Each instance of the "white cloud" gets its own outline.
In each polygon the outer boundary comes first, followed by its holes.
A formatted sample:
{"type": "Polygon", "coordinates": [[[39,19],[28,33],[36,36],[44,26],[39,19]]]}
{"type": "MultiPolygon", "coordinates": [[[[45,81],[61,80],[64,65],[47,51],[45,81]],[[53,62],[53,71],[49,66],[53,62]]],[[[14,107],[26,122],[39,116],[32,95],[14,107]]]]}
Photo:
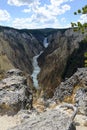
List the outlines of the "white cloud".
{"type": "Polygon", "coordinates": [[[17,27],[18,28],[25,28],[23,27],[30,28],[39,28],[39,26],[42,27],[48,27],[46,26],[51,27],[49,26],[53,27],[57,27],[62,26],[59,23],[58,16],[64,14],[65,12],[70,10],[71,8],[69,4],[66,3],[72,1],[70,0],[49,0],[49,4],[48,5],[44,3],[42,6],[41,3],[42,0],[8,0],[8,4],[10,5],[19,6],[27,5],[27,9],[26,7],[23,11],[22,9],[22,13],[27,13],[27,14],[29,13],[30,18],[15,18],[14,23],[13,21],[13,26],[17,27]]]}
{"type": "Polygon", "coordinates": [[[65,13],[67,11],[71,9],[72,8],[68,5],[66,4],[62,6],[61,10],[64,10],[61,12],[65,13]]]}
{"type": "Polygon", "coordinates": [[[0,8],[0,21],[9,21],[10,19],[10,14],[5,10],[1,10],[0,8]]]}
{"type": "MultiPolygon", "coordinates": [[[[13,21],[12,25],[13,27],[20,28],[31,28],[29,26],[29,22],[30,24],[32,20],[29,18],[17,18],[13,21]]],[[[31,25],[32,25],[32,24],[31,23],[31,25]]]]}
{"type": "Polygon", "coordinates": [[[87,14],[82,14],[84,15],[81,15],[79,20],[77,21],[80,21],[82,23],[87,23],[87,14]]]}
{"type": "Polygon", "coordinates": [[[70,1],[68,0],[50,0],[51,4],[51,5],[55,6],[59,6],[64,3],[70,1]]]}
{"type": "Polygon", "coordinates": [[[12,25],[13,27],[21,29],[22,28],[30,28],[28,29],[37,28],[48,28],[52,27],[55,28],[60,26],[60,25],[57,19],[54,20],[56,21],[50,21],[52,20],[46,21],[44,23],[43,18],[39,20],[37,19],[36,18],[34,15],[30,18],[20,18],[22,19],[17,18],[15,19],[12,25]]]}
{"type": "Polygon", "coordinates": [[[34,3],[38,4],[37,3],[39,4],[39,0],[8,0],[8,4],[11,5],[18,6],[29,5],[33,3],[34,3]]]}
{"type": "Polygon", "coordinates": [[[76,0],[70,0],[71,2],[76,0]]]}
{"type": "Polygon", "coordinates": [[[55,6],[52,4],[50,5],[49,5],[42,7],[38,8],[38,12],[36,13],[40,13],[41,12],[47,16],[49,14],[51,16],[57,16],[63,14],[67,11],[70,10],[70,6],[66,4],[65,5],[55,6]]]}
{"type": "MultiPolygon", "coordinates": [[[[20,18],[22,19],[16,18],[14,21],[12,27],[18,28],[21,29],[25,28],[29,29],[38,28],[51,28],[49,27],[54,28],[67,28],[71,26],[70,24],[62,25],[60,23],[58,20],[59,19],[56,19],[53,21],[50,20],[50,22],[43,22],[43,24],[41,20],[38,24],[38,21],[36,22],[33,21],[34,17],[33,19],[34,15],[32,18],[20,18]]],[[[66,22],[64,17],[63,19],[62,17],[61,22],[66,22]]]]}
{"type": "Polygon", "coordinates": [[[52,21],[56,19],[56,17],[60,15],[65,13],[66,11],[70,10],[70,6],[66,4],[64,5],[59,5],[62,3],[67,1],[69,0],[58,0],[60,1],[56,0],[52,0],[49,2],[52,2],[48,5],[39,6],[41,5],[39,4],[40,5],[36,4],[33,4],[29,6],[29,9],[24,9],[25,14],[26,13],[30,13],[32,11],[34,16],[37,18],[35,19],[39,21],[40,20],[41,22],[41,18],[44,22],[50,21],[51,20],[52,21]]]}
{"type": "Polygon", "coordinates": [[[21,12],[27,13],[30,13],[31,11],[30,7],[29,9],[25,9],[21,12]]]}
{"type": "MultiPolygon", "coordinates": [[[[41,3],[42,0],[7,0],[7,2],[9,5],[20,6],[34,4],[35,2],[36,5],[41,3]]],[[[59,6],[64,3],[73,1],[75,0],[49,0],[50,4],[54,6],[59,6]]]]}

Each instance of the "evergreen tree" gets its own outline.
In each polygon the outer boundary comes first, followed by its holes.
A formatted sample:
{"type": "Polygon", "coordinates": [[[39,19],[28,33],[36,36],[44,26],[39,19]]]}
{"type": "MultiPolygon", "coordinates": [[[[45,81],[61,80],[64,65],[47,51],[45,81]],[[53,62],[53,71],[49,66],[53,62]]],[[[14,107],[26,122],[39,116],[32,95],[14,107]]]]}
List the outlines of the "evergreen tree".
{"type": "MultiPolygon", "coordinates": [[[[74,31],[81,31],[84,35],[84,32],[87,32],[87,22],[86,22],[82,24],[81,22],[73,23],[72,21],[71,26],[73,27],[74,31]]],[[[83,14],[86,15],[87,18],[87,6],[86,4],[83,8],[82,6],[82,9],[78,9],[75,13],[74,11],[74,15],[76,15],[81,14],[79,15],[83,14]]],[[[84,67],[87,67],[87,51],[85,52],[84,53],[84,67]]],[[[85,35],[85,37],[84,42],[87,43],[87,35],[85,35]]]]}
{"type": "MultiPolygon", "coordinates": [[[[81,22],[73,23],[72,21],[71,25],[74,29],[74,31],[76,31],[81,30],[83,34],[86,30],[87,32],[87,22],[82,24],[81,22]]],[[[75,13],[74,11],[74,15],[76,15],[81,14],[79,15],[84,14],[87,16],[87,5],[83,6],[85,7],[82,7],[82,9],[78,9],[75,13]]]]}

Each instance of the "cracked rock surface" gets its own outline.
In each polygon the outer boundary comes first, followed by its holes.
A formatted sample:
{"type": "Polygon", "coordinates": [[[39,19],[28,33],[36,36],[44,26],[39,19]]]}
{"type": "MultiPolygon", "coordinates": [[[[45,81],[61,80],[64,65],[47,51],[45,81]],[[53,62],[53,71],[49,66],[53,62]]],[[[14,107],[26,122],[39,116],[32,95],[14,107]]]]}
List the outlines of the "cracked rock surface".
{"type": "Polygon", "coordinates": [[[8,71],[6,75],[6,78],[0,81],[0,113],[3,114],[7,114],[9,115],[17,113],[20,109],[24,109],[28,103],[28,105],[31,105],[32,98],[32,94],[29,88],[28,89],[26,78],[23,76],[21,71],[17,69],[13,69],[9,71],[8,71]]]}

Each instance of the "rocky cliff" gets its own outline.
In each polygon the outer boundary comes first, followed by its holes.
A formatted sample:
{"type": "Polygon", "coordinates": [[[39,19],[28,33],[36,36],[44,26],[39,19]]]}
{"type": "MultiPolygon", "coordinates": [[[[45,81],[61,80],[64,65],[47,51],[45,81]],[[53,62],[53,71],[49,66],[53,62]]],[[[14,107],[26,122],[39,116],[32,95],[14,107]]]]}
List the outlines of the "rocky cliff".
{"type": "Polygon", "coordinates": [[[35,36],[28,31],[28,32],[24,30],[19,30],[11,28],[4,27],[0,27],[0,70],[5,70],[5,71],[12,68],[19,68],[24,71],[28,73],[32,73],[33,68],[32,65],[32,60],[33,56],[37,54],[43,49],[43,45],[41,45],[41,43],[37,40],[35,36]]]}
{"type": "Polygon", "coordinates": [[[45,92],[46,96],[48,96],[49,94],[50,98],[53,94],[53,92],[57,86],[65,77],[69,77],[70,76],[76,71],[78,67],[83,67],[84,65],[84,53],[87,49],[86,48],[87,45],[86,42],[82,43],[80,42],[84,39],[84,35],[79,32],[73,32],[73,30],[71,29],[66,29],[64,30],[60,30],[51,35],[48,36],[48,40],[50,44],[49,45],[38,59],[40,67],[41,67],[41,71],[38,77],[39,79],[40,86],[42,87],[45,92]]]}
{"type": "Polygon", "coordinates": [[[24,109],[28,109],[32,107],[32,99],[33,101],[32,93],[29,86],[27,86],[27,80],[25,76],[24,77],[23,72],[18,69],[11,69],[13,70],[9,70],[5,75],[4,79],[0,81],[0,115],[5,114],[12,115],[16,114],[19,110],[24,109]]]}
{"type": "Polygon", "coordinates": [[[82,128],[83,130],[87,129],[87,68],[80,68],[75,74],[64,82],[63,82],[57,87],[55,92],[53,98],[48,100],[39,98],[38,102],[39,108],[42,105],[40,101],[44,101],[45,109],[43,112],[38,111],[37,107],[33,104],[33,96],[29,86],[27,86],[27,83],[26,78],[23,73],[23,72],[18,69],[12,69],[8,71],[5,75],[4,80],[3,78],[0,82],[0,129],[7,130],[42,130],[48,130],[46,129],[53,130],[77,130],[82,128]],[[79,124],[79,127],[75,128],[75,124],[77,127],[79,124]],[[64,102],[68,102],[68,103],[64,103],[64,102]],[[71,103],[73,104],[69,104],[69,103],[71,103]],[[54,105],[54,106],[51,105],[55,104],[54,105]]]}
{"type": "MultiPolygon", "coordinates": [[[[46,107],[47,109],[42,113],[38,111],[39,110],[35,108],[33,102],[33,95],[30,89],[30,86],[27,86],[27,82],[26,78],[23,73],[23,72],[18,69],[10,69],[5,75],[4,80],[3,78],[0,82],[0,129],[7,130],[45,130],[49,129],[50,130],[76,130],[75,127],[74,123],[73,125],[73,120],[77,113],[77,109],[74,105],[68,104],[60,104],[62,105],[56,104],[56,108],[51,109],[47,107],[46,107]],[[66,110],[63,109],[63,107],[65,108],[72,109],[71,113],[70,113],[66,110]],[[9,125],[9,120],[11,120],[10,123],[9,125]],[[12,128],[10,128],[14,126],[16,127],[12,128]]],[[[48,102],[46,99],[45,103],[48,102]]]]}
{"type": "Polygon", "coordinates": [[[87,50],[86,41],[83,41],[84,35],[79,32],[75,32],[71,29],[56,30],[52,29],[38,30],[25,30],[27,29],[21,30],[14,29],[12,28],[0,27],[0,74],[2,74],[0,78],[0,127],[2,130],[2,123],[1,123],[4,118],[3,123],[6,128],[5,130],[9,129],[10,130],[24,130],[31,129],[38,130],[45,129],[43,130],[49,129],[49,130],[53,129],[57,130],[75,130],[75,126],[73,124],[73,120],[76,115],[77,111],[76,107],[78,107],[79,113],[80,114],[76,119],[78,122],[78,117],[82,117],[82,122],[83,121],[85,126],[87,126],[87,68],[83,68],[79,69],[73,76],[73,74],[78,68],[84,66],[84,54],[87,50]],[[31,74],[33,70],[32,63],[33,56],[38,55],[43,49],[43,52],[38,59],[39,64],[41,68],[41,71],[38,77],[40,86],[42,91],[38,94],[39,98],[37,99],[38,96],[34,95],[30,90],[30,86],[32,86],[32,79],[29,74],[29,85],[27,85],[27,80],[23,72],[15,68],[19,68],[25,72],[31,74]],[[11,123],[10,126],[6,127],[5,120],[7,120],[8,122],[9,116],[14,119],[14,113],[16,118],[19,118],[20,126],[17,121],[11,123]],[[44,36],[46,36],[49,43],[48,47],[44,49],[43,42],[44,36]],[[3,72],[9,69],[9,68],[13,68],[6,73],[5,78],[3,72]],[[63,104],[63,102],[72,103],[73,105],[68,104],[63,104]],[[70,108],[75,111],[73,112],[65,108],[70,108]],[[44,97],[53,97],[48,100],[44,97]],[[15,128],[10,128],[14,126],[17,125],[15,128]],[[71,77],[66,79],[65,77],[71,77]],[[64,106],[64,109],[60,108],[64,106]],[[5,117],[7,113],[7,119],[5,117]]]}
{"type": "Polygon", "coordinates": [[[57,87],[53,97],[54,100],[56,100],[56,99],[60,101],[61,102],[65,101],[66,102],[70,103],[75,104],[78,106],[79,110],[80,113],[86,115],[87,115],[87,68],[79,68],[76,73],[72,75],[68,80],[67,78],[64,82],[60,82],[62,83],[57,87]]]}
{"type": "MultiPolygon", "coordinates": [[[[34,56],[37,55],[43,50],[43,52],[38,59],[39,65],[41,69],[40,73],[38,77],[39,82],[39,86],[43,89],[47,97],[52,97],[54,91],[57,86],[65,77],[69,77],[76,71],[78,67],[83,67],[84,65],[84,58],[83,56],[87,49],[86,50],[87,45],[85,41],[82,42],[82,39],[83,41],[85,33],[84,35],[79,32],[73,32],[73,30],[71,29],[40,29],[28,30],[26,29],[20,30],[7,27],[0,27],[0,78],[3,78],[3,71],[5,71],[12,68],[18,68],[25,72],[29,73],[31,75],[33,71],[32,61],[34,56]],[[46,36],[49,43],[49,44],[47,48],[44,48],[43,43],[43,41],[46,36]]],[[[31,85],[32,87],[32,82],[31,85]]]]}
{"type": "Polygon", "coordinates": [[[65,112],[64,112],[58,108],[57,109],[51,110],[48,111],[36,116],[37,117],[33,117],[29,119],[20,125],[17,126],[13,128],[7,130],[54,130],[52,129],[57,130],[76,130],[75,126],[73,125],[71,117],[65,112]]]}

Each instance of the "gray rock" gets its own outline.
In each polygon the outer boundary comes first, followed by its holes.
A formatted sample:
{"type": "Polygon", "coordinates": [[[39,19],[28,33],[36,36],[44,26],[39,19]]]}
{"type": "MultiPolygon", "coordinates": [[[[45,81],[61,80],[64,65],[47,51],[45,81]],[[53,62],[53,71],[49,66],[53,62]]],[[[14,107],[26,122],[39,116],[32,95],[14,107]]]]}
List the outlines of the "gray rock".
{"type": "Polygon", "coordinates": [[[21,70],[17,69],[10,69],[12,70],[8,70],[6,74],[7,77],[14,75],[19,76],[23,76],[23,72],[21,70]]]}
{"type": "Polygon", "coordinates": [[[32,110],[23,110],[23,109],[18,112],[17,115],[17,116],[20,120],[21,123],[22,121],[22,123],[26,121],[28,119],[32,117],[34,117],[40,114],[40,113],[36,111],[37,110],[33,108],[32,110]]]}
{"type": "Polygon", "coordinates": [[[75,100],[78,105],[79,110],[81,114],[85,114],[87,117],[87,88],[80,88],[77,92],[75,98],[75,100]]]}
{"type": "Polygon", "coordinates": [[[73,125],[71,117],[65,112],[63,111],[59,108],[60,109],[56,108],[58,109],[50,110],[39,115],[35,117],[30,118],[26,121],[20,125],[10,129],[8,130],[76,130],[74,125],[73,125]]]}
{"type": "Polygon", "coordinates": [[[78,88],[75,93],[75,97],[74,99],[77,106],[78,104],[79,111],[83,114],[87,115],[87,68],[79,68],[75,74],[71,77],[63,82],[57,87],[53,97],[53,100],[57,100],[62,101],[64,100],[65,96],[69,96],[72,95],[74,89],[76,85],[78,86],[79,84],[79,88],[78,88]]]}
{"type": "Polygon", "coordinates": [[[7,72],[7,76],[8,74],[7,78],[6,78],[1,81],[0,82],[0,113],[3,114],[14,114],[20,110],[21,109],[25,109],[27,106],[27,108],[32,107],[32,93],[28,86],[27,85],[27,81],[25,77],[23,76],[21,76],[19,75],[23,73],[19,70],[13,69],[15,70],[11,70],[7,72]]]}
{"type": "Polygon", "coordinates": [[[61,84],[57,87],[53,97],[53,99],[57,99],[58,100],[63,101],[65,96],[70,96],[73,92],[74,87],[79,83],[82,82],[85,84],[83,85],[87,85],[87,68],[79,68],[75,74],[68,79],[63,82],[61,82],[61,84]]]}

